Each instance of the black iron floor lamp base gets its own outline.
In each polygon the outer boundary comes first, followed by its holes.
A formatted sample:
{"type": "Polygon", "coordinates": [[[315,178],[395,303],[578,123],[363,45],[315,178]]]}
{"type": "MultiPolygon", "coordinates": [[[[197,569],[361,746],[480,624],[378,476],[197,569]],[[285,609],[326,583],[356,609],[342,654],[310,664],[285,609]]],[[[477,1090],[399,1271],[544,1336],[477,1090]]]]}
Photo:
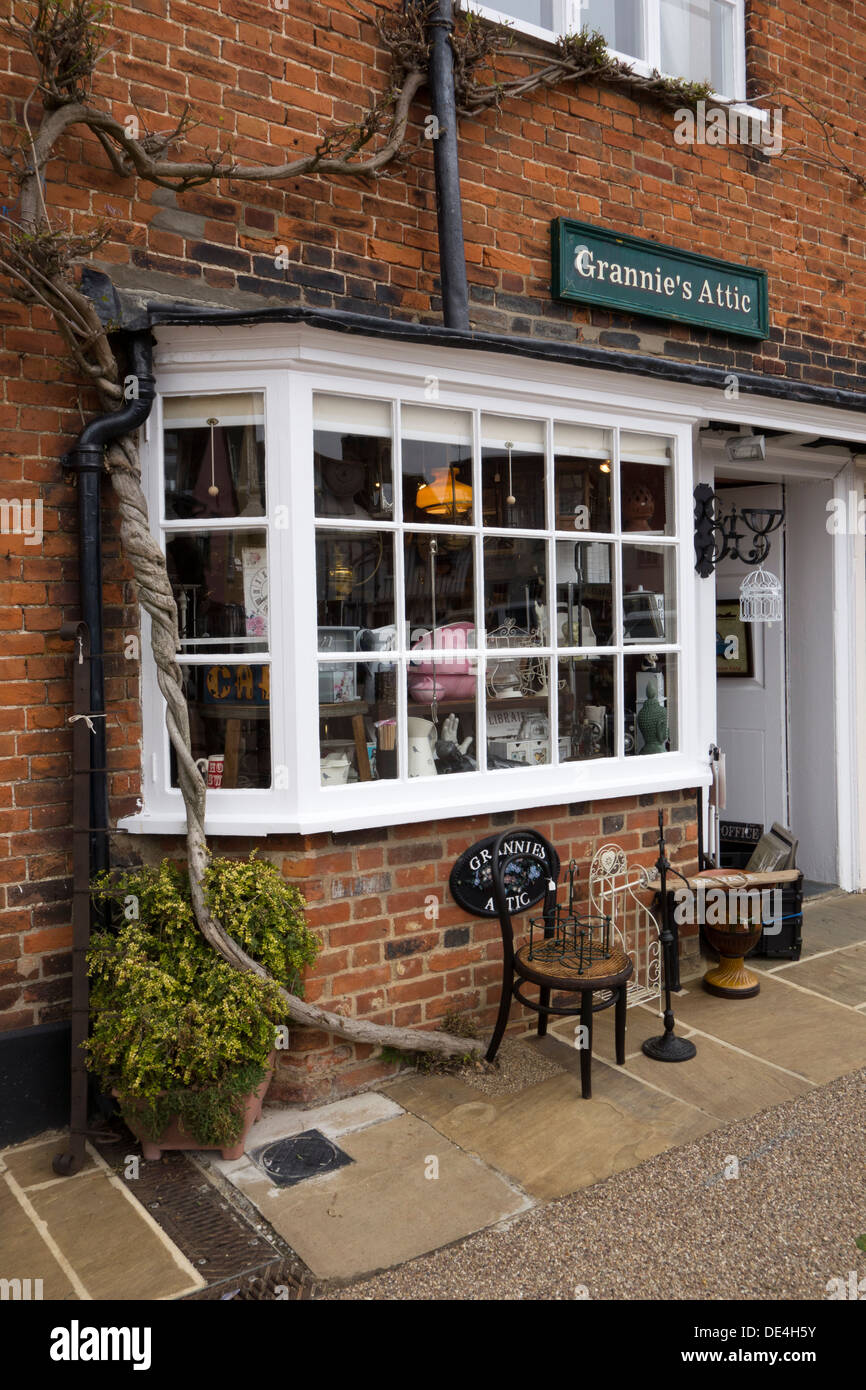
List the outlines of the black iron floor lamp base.
{"type": "Polygon", "coordinates": [[[647,1039],[642,1045],[642,1051],[648,1056],[655,1060],[671,1062],[679,1062],[691,1059],[697,1054],[695,1044],[688,1040],[678,1036],[671,1030],[666,1032],[658,1037],[647,1039]]]}
{"type": "Polygon", "coordinates": [[[675,1023],[671,1000],[671,983],[673,976],[673,963],[672,950],[674,938],[669,923],[669,908],[667,892],[667,873],[671,866],[666,858],[663,830],[663,814],[660,810],[658,814],[659,836],[659,855],[656,865],[659,874],[662,921],[661,940],[663,954],[665,989],[664,1034],[648,1039],[642,1045],[643,1053],[654,1060],[670,1062],[681,1062],[693,1058],[697,1051],[695,1044],[674,1034],[675,1023]]]}

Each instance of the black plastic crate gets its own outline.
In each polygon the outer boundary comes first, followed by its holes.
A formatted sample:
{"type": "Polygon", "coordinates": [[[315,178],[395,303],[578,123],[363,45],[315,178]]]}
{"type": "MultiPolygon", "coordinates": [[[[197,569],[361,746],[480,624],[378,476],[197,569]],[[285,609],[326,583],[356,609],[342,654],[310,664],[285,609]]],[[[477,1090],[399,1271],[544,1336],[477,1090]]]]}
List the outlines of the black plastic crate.
{"type": "Polygon", "coordinates": [[[765,930],[751,955],[769,958],[800,960],[802,944],[802,915],[803,877],[802,872],[796,881],[782,885],[781,923],[776,924],[782,929],[768,935],[765,930]]]}

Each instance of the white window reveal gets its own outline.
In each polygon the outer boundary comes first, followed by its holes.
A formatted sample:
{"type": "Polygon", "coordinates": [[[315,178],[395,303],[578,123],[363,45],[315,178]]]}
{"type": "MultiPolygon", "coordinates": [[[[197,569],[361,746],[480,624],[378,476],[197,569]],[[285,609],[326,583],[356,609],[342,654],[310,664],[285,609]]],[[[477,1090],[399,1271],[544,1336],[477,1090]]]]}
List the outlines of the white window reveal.
{"type": "Polygon", "coordinates": [[[494,21],[511,23],[515,29],[540,37],[551,38],[585,28],[602,32],[611,51],[646,74],[656,69],[668,76],[695,82],[709,81],[715,93],[730,99],[745,99],[745,53],[744,0],[498,0],[482,7],[472,3],[471,8],[494,21]]]}

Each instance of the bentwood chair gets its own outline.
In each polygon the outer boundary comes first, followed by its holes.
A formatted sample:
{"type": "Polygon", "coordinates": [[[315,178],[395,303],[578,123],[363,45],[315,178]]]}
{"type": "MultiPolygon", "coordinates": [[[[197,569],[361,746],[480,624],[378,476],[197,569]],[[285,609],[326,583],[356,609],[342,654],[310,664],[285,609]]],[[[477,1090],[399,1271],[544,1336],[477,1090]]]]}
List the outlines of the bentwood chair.
{"type": "MultiPolygon", "coordinates": [[[[520,886],[531,869],[537,874],[540,862],[537,848],[543,845],[548,858],[542,869],[552,882],[549,866],[556,863],[552,846],[538,832],[516,827],[500,835],[492,847],[490,863],[494,902],[499,918],[503,949],[503,974],[499,1013],[485,1059],[493,1062],[505,1032],[513,997],[538,1014],[537,1036],[546,1036],[549,1015],[578,1016],[585,1031],[580,1055],[581,1097],[590,1099],[593,1013],[615,1006],[616,1063],[624,1066],[627,999],[627,983],[633,972],[632,959],[613,941],[609,958],[580,968],[567,960],[547,961],[531,959],[529,942],[515,949],[512,912],[525,910],[511,905],[521,903],[520,886]],[[553,990],[581,996],[579,1005],[556,1005],[549,1002],[553,990]],[[537,1003],[522,992],[527,983],[539,988],[537,1003]],[[527,850],[521,850],[521,837],[532,837],[527,850]],[[598,993],[604,996],[596,1002],[594,998],[598,993]]],[[[553,935],[552,925],[544,934],[553,935]]],[[[541,905],[535,910],[541,915],[541,905]]]]}

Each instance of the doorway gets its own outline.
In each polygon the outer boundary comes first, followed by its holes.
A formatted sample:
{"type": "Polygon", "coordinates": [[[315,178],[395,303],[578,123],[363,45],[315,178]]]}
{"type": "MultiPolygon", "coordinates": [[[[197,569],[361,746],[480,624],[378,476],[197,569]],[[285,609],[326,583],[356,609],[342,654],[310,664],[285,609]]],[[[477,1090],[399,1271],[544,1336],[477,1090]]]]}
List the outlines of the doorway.
{"type": "Polygon", "coordinates": [[[740,585],[751,567],[727,558],[716,568],[717,666],[717,742],[726,759],[726,805],[719,818],[727,825],[769,828],[774,821],[790,828],[799,843],[797,862],[812,892],[827,891],[838,882],[838,856],[834,695],[833,542],[825,523],[832,484],[826,480],[727,479],[719,473],[715,487],[724,513],[736,508],[783,508],[783,525],[772,536],[770,554],[763,567],[780,579],[783,593],[783,621],[738,625],[740,585]],[[738,642],[724,641],[734,634],[738,642]]]}

